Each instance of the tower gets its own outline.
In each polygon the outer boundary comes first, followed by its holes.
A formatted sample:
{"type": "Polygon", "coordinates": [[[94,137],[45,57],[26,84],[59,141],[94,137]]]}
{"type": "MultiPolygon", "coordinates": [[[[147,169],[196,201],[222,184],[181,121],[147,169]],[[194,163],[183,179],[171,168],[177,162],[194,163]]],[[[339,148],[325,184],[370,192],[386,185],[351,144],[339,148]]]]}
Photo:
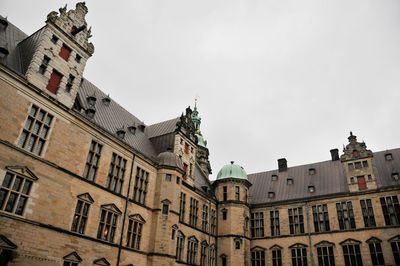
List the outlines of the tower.
{"type": "Polygon", "coordinates": [[[250,211],[248,203],[248,190],[251,184],[248,180],[246,172],[243,168],[232,161],[230,164],[226,165],[220,170],[214,183],[215,193],[219,202],[218,207],[218,264],[223,266],[230,265],[249,265],[250,259],[249,223],[250,211]]]}
{"type": "Polygon", "coordinates": [[[69,108],[73,106],[78,89],[80,84],[87,59],[94,53],[94,45],[87,40],[91,37],[91,28],[87,29],[87,24],[85,18],[88,10],[84,2],[76,3],[76,9],[67,11],[67,6],[59,9],[59,13],[54,11],[48,14],[45,26],[21,42],[19,46],[22,56],[22,69],[26,76],[27,80],[49,96],[57,100],[69,108]]]}
{"type": "Polygon", "coordinates": [[[372,164],[373,155],[372,151],[367,149],[365,142],[357,142],[357,137],[351,132],[348,138],[349,142],[343,150],[344,154],[340,158],[346,172],[347,180],[348,185],[351,192],[355,191],[359,191],[367,189],[377,189],[376,179],[374,175],[372,164]]]}

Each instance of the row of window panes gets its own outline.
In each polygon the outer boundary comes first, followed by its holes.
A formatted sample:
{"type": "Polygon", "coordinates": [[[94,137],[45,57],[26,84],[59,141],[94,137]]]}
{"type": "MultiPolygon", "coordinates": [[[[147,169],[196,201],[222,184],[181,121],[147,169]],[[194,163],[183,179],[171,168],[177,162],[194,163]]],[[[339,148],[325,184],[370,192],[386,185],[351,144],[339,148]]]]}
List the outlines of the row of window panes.
{"type": "MultiPolygon", "coordinates": [[[[216,264],[216,252],[215,247],[210,247],[209,254],[210,264],[208,264],[207,247],[208,247],[207,243],[202,243],[200,251],[200,266],[206,265],[215,266],[216,264]]],[[[186,260],[187,264],[194,265],[196,264],[196,258],[198,250],[198,241],[192,237],[188,237],[187,247],[186,260]]],[[[177,237],[176,248],[176,257],[177,261],[183,261],[184,250],[184,246],[185,238],[183,234],[179,232],[177,237]]]]}
{"type": "MultiPolygon", "coordinates": [[[[342,245],[344,260],[346,266],[362,266],[363,264],[360,248],[360,244],[358,243],[350,243],[342,245]]],[[[323,246],[317,247],[317,257],[319,266],[335,266],[335,258],[332,244],[327,246],[323,246]]],[[[291,259],[291,266],[308,266],[307,255],[307,250],[305,246],[298,244],[296,246],[290,249],[291,259]]],[[[376,266],[385,265],[381,244],[375,241],[376,242],[368,243],[369,247],[372,265],[376,266]]],[[[258,266],[265,265],[265,250],[251,251],[251,258],[252,266],[258,266]]],[[[273,266],[282,266],[282,253],[281,249],[273,248],[271,257],[273,266]]],[[[400,245],[400,241],[391,242],[392,250],[396,265],[399,265],[400,261],[400,257],[399,253],[400,245]]]]}
{"type": "MultiPolygon", "coordinates": [[[[381,197],[380,200],[386,225],[400,225],[400,206],[397,196],[389,196],[387,197],[381,197]]],[[[355,220],[352,201],[336,203],[337,217],[340,230],[347,230],[356,228],[355,220]]],[[[325,204],[312,206],[312,210],[314,227],[315,232],[323,232],[330,231],[330,225],[327,205],[325,204]]],[[[304,221],[302,207],[296,208],[288,209],[290,234],[300,234],[304,233],[304,221]]],[[[264,221],[263,212],[255,212],[251,214],[251,237],[264,237],[264,221]]],[[[365,227],[375,227],[376,225],[371,199],[367,199],[365,200],[360,200],[361,208],[365,227]]],[[[279,210],[270,211],[270,220],[271,236],[280,235],[279,214],[279,210]]]]}
{"type": "Polygon", "coordinates": [[[368,161],[366,160],[362,161],[361,163],[361,161],[352,163],[348,163],[348,169],[351,171],[355,169],[368,168],[368,161]]]}

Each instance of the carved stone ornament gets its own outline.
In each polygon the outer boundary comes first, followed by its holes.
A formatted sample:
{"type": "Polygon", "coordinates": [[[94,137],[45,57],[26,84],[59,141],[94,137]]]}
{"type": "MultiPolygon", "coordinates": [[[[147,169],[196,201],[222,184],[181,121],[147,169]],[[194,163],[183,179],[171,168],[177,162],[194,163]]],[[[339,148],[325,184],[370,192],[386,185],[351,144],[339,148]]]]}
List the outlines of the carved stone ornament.
{"type": "Polygon", "coordinates": [[[347,161],[365,158],[372,157],[373,157],[373,154],[371,150],[367,150],[367,148],[365,142],[357,142],[357,137],[351,132],[350,131],[350,135],[348,138],[349,142],[343,150],[344,153],[340,158],[342,162],[347,161]]]}

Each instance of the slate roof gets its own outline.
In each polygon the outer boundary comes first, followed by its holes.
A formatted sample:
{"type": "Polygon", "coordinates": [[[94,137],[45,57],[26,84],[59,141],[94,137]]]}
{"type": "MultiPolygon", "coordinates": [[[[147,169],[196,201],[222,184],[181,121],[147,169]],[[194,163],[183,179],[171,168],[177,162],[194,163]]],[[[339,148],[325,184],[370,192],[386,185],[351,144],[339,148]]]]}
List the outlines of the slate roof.
{"type": "MultiPolygon", "coordinates": [[[[290,200],[307,198],[309,197],[349,192],[344,165],[339,161],[324,161],[322,162],[292,167],[288,167],[287,171],[281,172],[277,170],[268,171],[259,173],[249,174],[248,178],[252,185],[249,190],[249,200],[250,204],[270,203],[290,200]],[[315,190],[312,194],[307,188],[311,185],[315,186],[315,190]],[[310,167],[315,169],[315,174],[310,176],[309,172],[310,167]],[[287,182],[288,177],[293,179],[293,184],[288,186],[287,182]],[[271,198],[268,197],[268,192],[274,192],[275,196],[271,198]],[[279,178],[275,181],[272,180],[272,175],[277,175],[279,178]]],[[[372,165],[377,182],[378,188],[396,185],[400,185],[400,181],[396,181],[391,177],[392,173],[400,173],[400,148],[373,153],[372,165]],[[384,158],[386,153],[392,153],[393,160],[388,161],[384,158]]]]}
{"type": "Polygon", "coordinates": [[[179,117],[178,117],[176,118],[175,118],[148,126],[146,129],[146,131],[148,138],[152,138],[164,135],[171,133],[175,131],[177,122],[179,121],[179,117]]]}

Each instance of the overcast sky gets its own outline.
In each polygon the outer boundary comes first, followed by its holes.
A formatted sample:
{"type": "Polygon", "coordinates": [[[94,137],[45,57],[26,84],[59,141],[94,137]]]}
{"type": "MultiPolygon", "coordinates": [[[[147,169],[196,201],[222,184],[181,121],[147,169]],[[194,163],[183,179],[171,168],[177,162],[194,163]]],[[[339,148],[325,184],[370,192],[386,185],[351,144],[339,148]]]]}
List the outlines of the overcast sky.
{"type": "MultiPolygon", "coordinates": [[[[277,158],[286,157],[290,166],[330,160],[329,150],[346,144],[350,130],[372,150],[377,151],[400,147],[400,1],[337,1],[285,1],[256,0],[236,1],[232,0],[170,1],[92,1],[86,1],[89,10],[87,21],[92,30],[95,53],[88,61],[84,76],[132,113],[148,125],[179,116],[189,105],[193,106],[195,95],[199,95],[198,107],[202,120],[201,128],[208,145],[214,178],[222,166],[232,160],[243,166],[248,173],[277,169],[277,158]]],[[[68,4],[68,9],[73,8],[76,2],[63,0],[31,1],[1,0],[0,12],[27,34],[31,34],[44,25],[48,13],[68,4]]]]}

